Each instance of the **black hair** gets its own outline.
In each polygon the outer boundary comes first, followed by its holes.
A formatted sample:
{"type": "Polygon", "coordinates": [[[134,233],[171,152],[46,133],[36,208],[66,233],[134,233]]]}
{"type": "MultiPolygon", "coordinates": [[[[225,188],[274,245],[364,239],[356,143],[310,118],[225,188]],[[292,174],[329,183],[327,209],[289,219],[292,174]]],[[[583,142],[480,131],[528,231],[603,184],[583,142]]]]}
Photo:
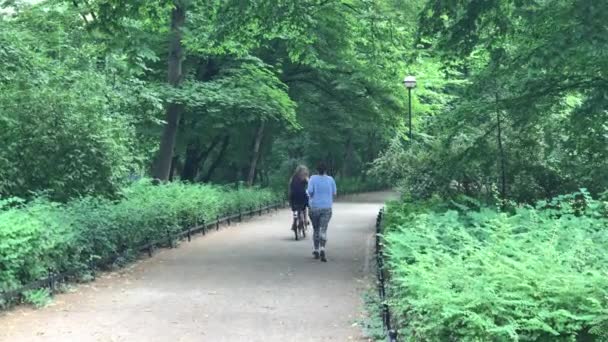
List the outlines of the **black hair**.
{"type": "Polygon", "coordinates": [[[322,161],[317,164],[317,172],[322,175],[327,173],[327,166],[325,162],[322,161]]]}

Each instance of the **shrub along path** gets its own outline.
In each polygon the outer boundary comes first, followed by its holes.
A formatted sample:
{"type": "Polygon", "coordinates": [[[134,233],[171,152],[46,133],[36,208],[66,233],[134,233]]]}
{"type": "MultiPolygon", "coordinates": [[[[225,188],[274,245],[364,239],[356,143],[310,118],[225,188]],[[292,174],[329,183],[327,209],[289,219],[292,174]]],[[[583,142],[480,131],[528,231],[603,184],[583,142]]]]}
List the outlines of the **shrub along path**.
{"type": "Polygon", "coordinates": [[[352,324],[359,319],[361,291],[367,284],[369,261],[373,254],[373,236],[375,216],[389,193],[375,193],[349,197],[336,204],[329,231],[328,254],[329,263],[324,264],[311,258],[311,238],[295,242],[289,229],[290,214],[287,210],[255,219],[183,244],[177,249],[159,251],[153,258],[144,260],[120,272],[106,274],[91,284],[79,286],[75,291],[57,296],[51,306],[38,310],[21,307],[0,316],[0,341],[224,341],[334,341],[363,340],[359,328],[352,324]]]}

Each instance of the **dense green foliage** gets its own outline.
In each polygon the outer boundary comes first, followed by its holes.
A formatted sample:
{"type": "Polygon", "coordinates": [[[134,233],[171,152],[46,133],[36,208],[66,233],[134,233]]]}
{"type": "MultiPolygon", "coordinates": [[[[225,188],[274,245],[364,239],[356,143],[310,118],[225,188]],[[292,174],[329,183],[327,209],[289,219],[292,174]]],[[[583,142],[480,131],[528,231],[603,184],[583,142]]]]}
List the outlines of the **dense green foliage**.
{"type": "Polygon", "coordinates": [[[421,103],[414,103],[415,129],[414,145],[410,146],[397,139],[393,147],[385,152],[377,165],[378,174],[401,180],[404,191],[416,198],[427,198],[435,194],[450,196],[464,193],[482,200],[491,200],[498,194],[505,198],[532,203],[536,200],[549,198],[585,187],[595,196],[608,188],[608,128],[607,93],[608,29],[605,24],[608,13],[608,6],[592,0],[540,1],[503,0],[499,1],[466,1],[430,0],[421,2],[424,7],[419,13],[419,20],[411,23],[417,26],[416,47],[411,54],[408,72],[417,76],[424,89],[414,89],[414,96],[421,103]],[[432,106],[431,113],[425,112],[425,106],[432,106]]]}
{"type": "Polygon", "coordinates": [[[142,181],[122,190],[119,200],[113,201],[99,197],[86,197],[61,204],[44,199],[38,199],[28,203],[12,200],[0,202],[0,290],[11,290],[29,282],[45,277],[50,272],[72,272],[79,274],[86,271],[92,266],[103,267],[117,263],[146,243],[155,242],[166,244],[185,228],[205,221],[210,222],[218,216],[267,204],[276,199],[271,192],[252,188],[244,188],[236,190],[214,186],[173,183],[155,186],[146,181],[142,181]]]}
{"type": "MultiPolygon", "coordinates": [[[[0,139],[0,194],[28,197],[31,193],[44,191],[54,198],[65,200],[71,196],[93,194],[111,194],[116,191],[121,180],[135,163],[132,145],[134,141],[133,119],[120,113],[129,103],[120,96],[129,96],[130,91],[120,95],[104,73],[96,70],[95,63],[86,52],[94,47],[88,46],[75,47],[81,43],[66,41],[68,36],[76,32],[65,32],[70,29],[71,22],[46,22],[44,17],[32,15],[15,22],[8,23],[0,19],[0,139]],[[49,32],[48,36],[40,37],[39,31],[49,32]]],[[[58,21],[67,19],[61,16],[53,19],[58,21]]]]}
{"type": "Polygon", "coordinates": [[[469,209],[463,205],[457,205],[458,210],[449,210],[448,206],[403,203],[393,204],[387,212],[385,241],[388,265],[391,271],[391,307],[400,319],[401,336],[406,340],[432,341],[600,341],[608,338],[608,283],[605,278],[608,271],[608,254],[605,249],[608,242],[608,202],[593,200],[586,192],[569,196],[562,196],[550,202],[538,202],[535,207],[523,206],[516,208],[512,214],[501,213],[491,208],[469,209]]]}
{"type": "Polygon", "coordinates": [[[381,180],[373,179],[358,178],[354,177],[339,177],[336,179],[336,183],[339,184],[339,194],[344,195],[365,192],[370,192],[374,191],[385,190],[390,187],[389,183],[385,182],[381,180]]]}
{"type": "Polygon", "coordinates": [[[131,176],[150,176],[161,146],[168,143],[162,132],[175,129],[170,178],[193,182],[285,184],[297,163],[313,164],[321,160],[328,162],[332,174],[348,177],[360,176],[393,136],[404,108],[399,80],[405,32],[398,25],[404,18],[396,13],[410,9],[397,3],[374,4],[367,1],[287,1],[265,2],[213,1],[134,1],[118,6],[106,0],[84,1],[0,1],[12,11],[0,16],[0,141],[4,147],[0,153],[0,195],[30,198],[41,191],[54,200],[65,201],[75,196],[99,195],[114,196],[131,176]],[[179,66],[178,79],[167,82],[167,65],[179,66]],[[184,23],[175,22],[176,10],[185,12],[184,23]]]}
{"type": "MultiPolygon", "coordinates": [[[[130,0],[38,1],[0,0],[0,40],[0,290],[13,289],[53,271],[85,272],[89,266],[119,264],[134,248],[152,239],[166,241],[181,227],[270,200],[271,192],[251,187],[260,184],[283,194],[295,166],[325,161],[337,181],[339,194],[399,184],[406,200],[389,208],[386,237],[392,288],[390,305],[400,318],[403,338],[416,341],[608,340],[606,203],[599,200],[608,187],[608,6],[597,0],[411,0],[296,0],[256,1],[226,0],[130,0]],[[418,85],[412,92],[413,138],[408,139],[405,119],[407,94],[400,82],[407,73],[417,77],[418,85]],[[177,182],[153,186],[146,181],[127,185],[141,177],[177,182]],[[245,184],[250,187],[234,190],[200,183],[245,184]],[[538,202],[585,188],[590,192],[538,202]],[[463,197],[470,208],[458,204],[463,197]]],[[[43,290],[25,293],[28,301],[43,306],[49,294],[43,290]]],[[[376,335],[378,321],[368,327],[376,335]]]]}
{"type": "MultiPolygon", "coordinates": [[[[367,1],[215,1],[183,0],[118,2],[105,0],[73,1],[52,0],[30,1],[0,1],[0,174],[0,289],[12,289],[53,272],[86,270],[91,265],[118,264],[132,249],[151,239],[163,240],[180,228],[215,216],[221,210],[234,210],[267,201],[271,192],[252,188],[229,191],[199,183],[265,185],[283,192],[296,164],[326,161],[338,179],[341,194],[384,186],[383,180],[367,179],[361,174],[394,134],[403,109],[399,77],[404,31],[396,25],[402,19],[394,10],[406,8],[397,3],[374,4],[367,1]],[[128,186],[133,179],[153,177],[169,152],[171,159],[169,180],[188,182],[152,186],[146,182],[128,186]]],[[[25,295],[33,302],[44,303],[45,292],[34,291],[25,295]]]]}

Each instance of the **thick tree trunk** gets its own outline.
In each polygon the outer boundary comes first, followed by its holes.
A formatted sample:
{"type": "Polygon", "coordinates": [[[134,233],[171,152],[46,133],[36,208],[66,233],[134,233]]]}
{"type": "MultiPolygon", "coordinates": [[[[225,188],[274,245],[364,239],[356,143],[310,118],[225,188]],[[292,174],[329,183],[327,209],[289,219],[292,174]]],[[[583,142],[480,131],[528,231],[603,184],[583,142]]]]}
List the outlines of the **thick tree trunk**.
{"type": "Polygon", "coordinates": [[[257,165],[259,158],[260,146],[264,135],[265,123],[266,122],[262,121],[257,131],[255,138],[251,162],[248,175],[247,182],[248,186],[252,186],[254,182],[257,165]]]}
{"type": "MultiPolygon", "coordinates": [[[[195,132],[193,137],[187,137],[189,143],[186,150],[184,165],[181,176],[181,180],[194,181],[199,177],[199,173],[209,155],[222,140],[222,136],[218,135],[212,140],[210,145],[206,149],[199,141],[198,132],[195,132]]],[[[219,65],[212,59],[200,59],[196,72],[196,79],[205,82],[210,81],[219,71],[219,65]]],[[[194,116],[190,124],[194,127],[200,120],[199,116],[194,116]]]]}
{"type": "Polygon", "coordinates": [[[188,145],[186,153],[186,159],[182,174],[182,180],[194,181],[197,177],[202,166],[203,166],[209,155],[222,141],[222,136],[219,135],[214,138],[210,144],[205,150],[201,151],[199,144],[194,142],[188,145]]]}
{"type": "Polygon", "coordinates": [[[169,180],[169,181],[173,181],[176,171],[177,165],[179,161],[179,157],[177,155],[172,158],[172,160],[170,169],[169,180]]]}
{"type": "MultiPolygon", "coordinates": [[[[179,120],[183,109],[181,104],[171,103],[167,105],[166,118],[167,123],[163,130],[156,166],[153,173],[153,177],[159,180],[164,181],[168,180],[170,172],[172,158],[179,124],[179,120]]],[[[169,43],[168,70],[168,83],[174,87],[178,87],[182,80],[182,62],[183,58],[182,35],[182,29],[184,25],[186,17],[186,10],[183,4],[179,1],[174,1],[175,6],[172,11],[171,20],[171,29],[169,43]]]]}
{"type": "Polygon", "coordinates": [[[193,181],[197,175],[200,167],[199,152],[199,145],[192,143],[187,145],[183,171],[180,178],[184,181],[193,181]]]}
{"type": "Polygon", "coordinates": [[[209,182],[216,168],[218,167],[225,156],[225,153],[229,144],[230,140],[230,136],[226,135],[223,140],[222,143],[220,150],[215,160],[214,161],[210,166],[205,176],[202,181],[205,182],[209,182]]]}
{"type": "Polygon", "coordinates": [[[351,132],[348,137],[345,153],[343,158],[342,167],[340,173],[343,177],[348,177],[349,175],[350,168],[349,168],[353,151],[353,145],[352,132],[351,132]]]}
{"type": "Polygon", "coordinates": [[[328,154],[326,158],[325,157],[325,161],[327,169],[327,174],[332,176],[336,176],[336,158],[334,155],[328,154]]]}

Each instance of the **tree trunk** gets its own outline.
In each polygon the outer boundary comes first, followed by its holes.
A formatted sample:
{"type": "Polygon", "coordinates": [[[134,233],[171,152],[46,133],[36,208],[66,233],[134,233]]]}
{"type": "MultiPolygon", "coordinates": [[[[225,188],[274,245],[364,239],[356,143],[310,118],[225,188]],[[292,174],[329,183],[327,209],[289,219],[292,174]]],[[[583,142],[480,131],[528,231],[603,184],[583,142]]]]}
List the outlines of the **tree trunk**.
{"type": "Polygon", "coordinates": [[[219,166],[225,155],[226,150],[229,144],[230,138],[230,136],[226,135],[222,141],[222,145],[219,152],[217,157],[214,161],[210,166],[205,176],[202,181],[205,182],[209,182],[216,168],[219,166]]]}
{"type": "Polygon", "coordinates": [[[260,149],[261,142],[263,138],[265,126],[265,121],[262,121],[257,131],[255,139],[250,167],[247,182],[248,186],[252,186],[254,182],[257,165],[259,159],[260,149]]]}
{"type": "Polygon", "coordinates": [[[499,97],[497,92],[496,94],[496,104],[497,126],[497,136],[499,152],[499,163],[501,183],[501,192],[500,190],[502,200],[505,201],[507,196],[506,173],[506,160],[505,153],[503,145],[502,136],[502,126],[500,109],[498,105],[499,97]]]}
{"type": "MultiPolygon", "coordinates": [[[[182,169],[181,180],[194,181],[199,177],[199,173],[209,155],[222,140],[222,135],[215,136],[209,146],[203,150],[203,147],[199,140],[196,132],[193,137],[187,137],[189,142],[187,147],[183,170],[182,169]]],[[[219,71],[219,65],[212,59],[200,59],[196,72],[196,79],[205,82],[210,81],[219,71]]],[[[196,126],[200,119],[199,117],[193,117],[191,123],[192,127],[196,126]]]]}
{"type": "Polygon", "coordinates": [[[350,169],[349,164],[352,158],[353,150],[352,132],[350,132],[350,133],[347,140],[346,150],[343,158],[342,167],[340,173],[343,177],[348,177],[350,169]]]}
{"type": "Polygon", "coordinates": [[[180,178],[184,181],[193,181],[198,173],[200,165],[199,154],[199,150],[197,144],[192,143],[187,145],[183,171],[180,178]]]}
{"type": "Polygon", "coordinates": [[[222,136],[218,135],[212,141],[208,147],[204,150],[200,152],[200,147],[198,143],[193,142],[188,145],[186,153],[186,159],[184,167],[182,174],[182,180],[194,181],[197,177],[201,168],[211,152],[213,151],[218,144],[222,142],[222,136]]]}
{"type": "MultiPolygon", "coordinates": [[[[179,120],[183,109],[181,104],[171,103],[167,105],[166,118],[167,123],[163,130],[156,166],[154,170],[153,177],[161,181],[166,181],[169,177],[172,158],[174,151],[176,137],[179,124],[179,120]]],[[[169,42],[168,71],[168,83],[174,87],[178,87],[182,80],[182,63],[183,59],[182,32],[186,17],[186,9],[181,1],[174,1],[175,6],[172,11],[171,18],[171,28],[169,42]]]]}
{"type": "Polygon", "coordinates": [[[331,154],[328,154],[325,160],[327,169],[327,174],[331,176],[336,176],[336,167],[335,156],[331,154]]]}
{"type": "Polygon", "coordinates": [[[169,181],[173,181],[177,166],[177,165],[179,161],[179,157],[177,155],[172,158],[171,164],[169,177],[169,181]]]}

